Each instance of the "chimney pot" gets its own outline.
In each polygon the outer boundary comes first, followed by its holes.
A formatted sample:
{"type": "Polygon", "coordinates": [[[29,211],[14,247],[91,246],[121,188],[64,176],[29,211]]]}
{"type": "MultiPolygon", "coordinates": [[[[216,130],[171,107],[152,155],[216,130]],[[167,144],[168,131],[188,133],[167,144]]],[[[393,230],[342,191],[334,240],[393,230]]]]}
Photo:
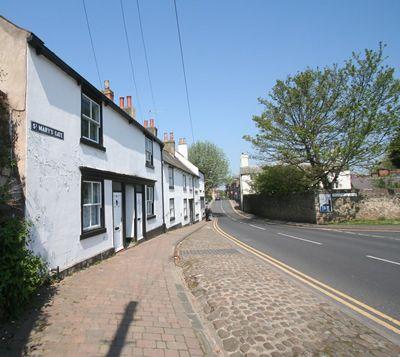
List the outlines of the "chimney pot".
{"type": "Polygon", "coordinates": [[[104,85],[105,89],[109,89],[110,88],[110,84],[109,80],[105,80],[104,83],[104,85]]]}
{"type": "Polygon", "coordinates": [[[155,125],[154,120],[152,117],[150,120],[150,127],[153,128],[154,128],[155,125]]]}
{"type": "Polygon", "coordinates": [[[179,145],[183,145],[187,143],[186,142],[185,138],[180,138],[179,141],[179,145]]]}
{"type": "Polygon", "coordinates": [[[114,93],[110,88],[110,82],[109,80],[105,80],[104,83],[104,90],[102,91],[105,96],[112,101],[114,101],[114,93]]]}
{"type": "Polygon", "coordinates": [[[132,106],[132,97],[131,96],[127,96],[127,108],[131,108],[132,106]]]}
{"type": "Polygon", "coordinates": [[[148,120],[144,120],[144,127],[147,128],[148,126],[148,120]]]}
{"type": "Polygon", "coordinates": [[[170,132],[170,140],[171,142],[174,141],[174,132],[170,132]]]}
{"type": "Polygon", "coordinates": [[[124,97],[120,97],[119,100],[119,104],[120,108],[124,108],[125,107],[125,103],[123,102],[125,102],[124,97]]]}

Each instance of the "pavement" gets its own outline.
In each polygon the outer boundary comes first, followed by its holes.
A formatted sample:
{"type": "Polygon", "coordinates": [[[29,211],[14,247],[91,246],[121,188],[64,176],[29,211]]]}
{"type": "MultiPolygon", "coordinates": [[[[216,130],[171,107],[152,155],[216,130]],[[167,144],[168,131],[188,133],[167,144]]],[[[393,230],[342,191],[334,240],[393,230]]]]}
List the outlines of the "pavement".
{"type": "MultiPolygon", "coordinates": [[[[226,355],[254,357],[259,356],[400,356],[400,347],[376,332],[359,320],[354,318],[336,304],[294,280],[270,264],[245,251],[236,244],[216,232],[215,222],[211,222],[195,234],[188,237],[178,246],[179,264],[182,267],[186,282],[197,302],[196,307],[208,323],[204,325],[216,334],[218,342],[226,355]]],[[[236,225],[231,228],[236,237],[242,233],[236,225]]],[[[224,217],[217,212],[219,222],[224,217]]]]}
{"type": "Polygon", "coordinates": [[[221,228],[241,241],[258,250],[265,253],[323,283],[350,296],[395,319],[400,320],[400,232],[392,226],[392,230],[372,231],[370,227],[365,227],[368,231],[360,231],[354,228],[350,227],[345,230],[340,230],[327,226],[297,226],[275,222],[271,223],[253,216],[244,216],[233,209],[229,201],[219,201],[214,204],[213,211],[219,218],[219,224],[221,228]]]}
{"type": "Polygon", "coordinates": [[[175,246],[181,239],[199,229],[205,223],[201,223],[167,233],[119,253],[115,256],[74,274],[51,287],[51,292],[37,308],[13,323],[5,334],[5,327],[0,328],[0,356],[123,356],[163,356],[168,357],[201,356],[212,353],[212,347],[199,319],[193,309],[183,281],[174,263],[173,255],[175,246]]]}

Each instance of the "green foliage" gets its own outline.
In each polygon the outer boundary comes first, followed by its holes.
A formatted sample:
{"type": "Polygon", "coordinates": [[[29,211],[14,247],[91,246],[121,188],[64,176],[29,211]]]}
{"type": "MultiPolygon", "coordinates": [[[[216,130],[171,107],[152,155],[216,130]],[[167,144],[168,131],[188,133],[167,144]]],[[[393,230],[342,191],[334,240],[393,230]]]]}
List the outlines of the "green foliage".
{"type": "Polygon", "coordinates": [[[262,172],[258,174],[254,177],[254,190],[259,193],[270,195],[281,194],[287,194],[305,192],[312,188],[312,182],[305,173],[305,172],[295,166],[283,165],[278,165],[274,166],[268,166],[264,167],[262,172]]]}
{"type": "Polygon", "coordinates": [[[45,263],[28,249],[29,238],[29,226],[24,220],[17,218],[11,218],[0,221],[0,317],[10,318],[16,315],[43,283],[47,276],[47,271],[45,263]]]}
{"type": "Polygon", "coordinates": [[[389,145],[388,150],[388,158],[390,161],[393,167],[398,168],[400,168],[400,129],[392,140],[389,145]]]}
{"type": "Polygon", "coordinates": [[[384,177],[386,178],[380,177],[382,178],[375,179],[373,183],[373,185],[377,188],[382,188],[391,189],[400,188],[400,183],[399,181],[395,181],[393,178],[389,177],[384,177]]]}
{"type": "Polygon", "coordinates": [[[245,139],[251,142],[260,153],[259,159],[293,165],[303,169],[306,162],[309,166],[309,170],[315,185],[320,182],[329,190],[337,180],[341,171],[351,168],[371,167],[373,163],[379,160],[396,131],[400,126],[400,81],[394,78],[394,69],[384,65],[383,47],[381,44],[377,51],[365,50],[364,55],[355,54],[340,67],[336,65],[322,69],[308,69],[284,80],[278,80],[267,99],[260,98],[259,102],[266,107],[261,115],[252,117],[260,132],[255,137],[245,136],[245,139]]]}
{"type": "Polygon", "coordinates": [[[228,176],[229,170],[229,164],[224,152],[213,143],[207,141],[203,142],[195,142],[189,149],[189,160],[203,172],[205,176],[205,189],[208,196],[210,195],[211,190],[224,183],[228,176]]]}

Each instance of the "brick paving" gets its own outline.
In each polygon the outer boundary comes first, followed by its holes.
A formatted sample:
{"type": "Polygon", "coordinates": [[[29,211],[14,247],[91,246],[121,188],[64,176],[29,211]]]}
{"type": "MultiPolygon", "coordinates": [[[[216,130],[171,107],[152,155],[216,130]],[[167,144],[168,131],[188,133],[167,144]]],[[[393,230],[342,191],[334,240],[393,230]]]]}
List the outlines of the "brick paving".
{"type": "Polygon", "coordinates": [[[190,302],[185,295],[184,283],[180,277],[173,261],[174,245],[185,235],[201,227],[204,222],[196,225],[167,233],[122,252],[111,258],[74,274],[57,284],[55,293],[50,302],[43,306],[34,321],[30,318],[20,326],[15,335],[6,345],[0,346],[0,356],[6,356],[163,356],[167,357],[204,356],[206,348],[199,323],[190,307],[190,302]]]}
{"type": "Polygon", "coordinates": [[[231,356],[400,356],[400,348],[350,316],[346,314],[335,305],[327,300],[294,282],[268,264],[238,250],[237,246],[214,232],[210,224],[185,240],[179,247],[181,265],[188,285],[196,299],[199,309],[218,336],[219,342],[226,354],[231,356]]]}

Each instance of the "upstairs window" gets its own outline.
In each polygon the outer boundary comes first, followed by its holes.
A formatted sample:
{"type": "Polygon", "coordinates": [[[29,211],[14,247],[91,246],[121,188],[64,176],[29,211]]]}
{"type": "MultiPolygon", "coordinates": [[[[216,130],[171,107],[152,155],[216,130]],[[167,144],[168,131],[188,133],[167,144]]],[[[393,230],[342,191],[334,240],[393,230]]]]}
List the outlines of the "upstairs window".
{"type": "Polygon", "coordinates": [[[154,215],[154,187],[150,186],[147,186],[146,199],[146,213],[148,217],[154,215]]]}
{"type": "Polygon", "coordinates": [[[183,190],[186,191],[187,189],[187,176],[185,175],[183,175],[183,190]]]}
{"type": "Polygon", "coordinates": [[[99,104],[95,101],[91,99],[86,95],[82,93],[81,106],[81,134],[82,138],[86,139],[92,142],[99,144],[101,143],[101,108],[99,104]]]}
{"type": "Polygon", "coordinates": [[[174,171],[173,167],[169,166],[168,169],[168,176],[169,188],[172,189],[174,188],[174,171]]]}
{"type": "Polygon", "coordinates": [[[145,150],[146,162],[146,166],[148,166],[152,167],[153,165],[153,140],[149,139],[151,138],[146,137],[145,140],[145,150]]]}

